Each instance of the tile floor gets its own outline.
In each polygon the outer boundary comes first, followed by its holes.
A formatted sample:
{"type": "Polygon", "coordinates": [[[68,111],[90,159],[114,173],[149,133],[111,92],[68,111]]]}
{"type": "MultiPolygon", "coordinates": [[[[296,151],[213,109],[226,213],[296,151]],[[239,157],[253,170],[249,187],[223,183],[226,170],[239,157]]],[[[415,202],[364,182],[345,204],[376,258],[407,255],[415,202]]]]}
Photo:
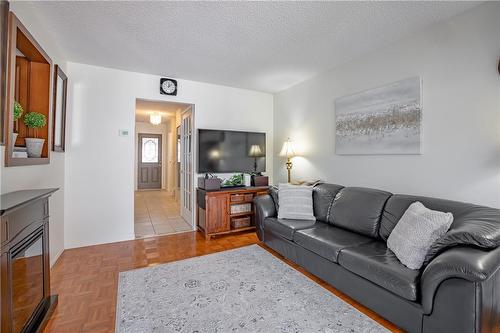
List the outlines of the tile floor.
{"type": "Polygon", "coordinates": [[[135,191],[135,221],[134,225],[136,238],[149,236],[162,235],[182,232],[191,231],[192,227],[180,216],[180,206],[178,201],[175,201],[174,196],[163,190],[155,191],[135,191]]]}

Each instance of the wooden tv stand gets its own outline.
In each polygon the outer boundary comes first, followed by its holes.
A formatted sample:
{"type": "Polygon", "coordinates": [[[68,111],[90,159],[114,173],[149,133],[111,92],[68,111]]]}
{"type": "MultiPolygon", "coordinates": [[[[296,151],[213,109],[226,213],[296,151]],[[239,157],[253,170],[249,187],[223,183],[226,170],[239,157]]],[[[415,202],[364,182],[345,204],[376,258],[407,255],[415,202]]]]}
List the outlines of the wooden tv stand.
{"type": "Polygon", "coordinates": [[[197,191],[197,225],[199,229],[204,235],[207,240],[214,236],[246,231],[255,231],[254,209],[253,198],[256,196],[263,195],[268,193],[268,186],[264,187],[253,187],[221,188],[220,190],[208,191],[198,188],[197,191]],[[250,226],[237,227],[233,226],[235,219],[243,219],[247,217],[250,221],[250,226]],[[231,214],[231,207],[237,205],[244,205],[248,204],[249,209],[242,212],[231,214]]]}

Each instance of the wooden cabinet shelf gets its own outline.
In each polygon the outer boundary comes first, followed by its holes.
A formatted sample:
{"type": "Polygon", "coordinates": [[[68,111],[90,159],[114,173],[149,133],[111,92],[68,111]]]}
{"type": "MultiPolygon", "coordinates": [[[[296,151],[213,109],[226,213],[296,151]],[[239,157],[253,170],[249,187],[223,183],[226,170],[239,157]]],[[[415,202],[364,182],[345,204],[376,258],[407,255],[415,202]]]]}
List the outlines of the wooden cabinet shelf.
{"type": "Polygon", "coordinates": [[[248,203],[252,203],[253,201],[251,200],[249,201],[234,202],[230,202],[230,205],[236,205],[248,203]]]}
{"type": "Polygon", "coordinates": [[[232,214],[230,214],[230,217],[234,217],[245,216],[252,215],[255,213],[252,211],[248,212],[244,212],[232,214]]]}
{"type": "Polygon", "coordinates": [[[235,232],[251,231],[255,230],[254,212],[253,197],[268,193],[268,187],[245,187],[243,188],[223,189],[216,191],[208,191],[201,189],[197,189],[197,225],[200,231],[204,233],[205,237],[209,239],[214,236],[227,234],[235,232]],[[235,218],[250,216],[250,226],[234,227],[231,224],[231,220],[235,218]],[[239,213],[231,214],[231,207],[235,205],[243,205],[245,204],[251,205],[251,210],[239,213]]]}
{"type": "Polygon", "coordinates": [[[17,166],[34,165],[38,165],[47,164],[49,163],[49,159],[50,158],[47,157],[43,158],[11,158],[8,166],[17,166]]]}
{"type": "Polygon", "coordinates": [[[5,154],[5,166],[12,166],[48,164],[50,156],[51,138],[49,134],[51,129],[52,81],[53,64],[51,59],[20,21],[13,13],[9,13],[8,20],[8,43],[6,69],[7,83],[5,129],[5,141],[6,145],[5,154]],[[46,126],[36,129],[30,129],[24,124],[23,120],[28,112],[36,112],[46,117],[46,126]],[[40,157],[26,157],[26,138],[44,139],[40,157]],[[14,119],[14,103],[19,102],[24,111],[19,119],[14,119]]]}
{"type": "Polygon", "coordinates": [[[256,227],[254,226],[247,226],[249,227],[245,227],[235,228],[231,227],[231,231],[235,232],[252,231],[256,229],[256,227]]]}

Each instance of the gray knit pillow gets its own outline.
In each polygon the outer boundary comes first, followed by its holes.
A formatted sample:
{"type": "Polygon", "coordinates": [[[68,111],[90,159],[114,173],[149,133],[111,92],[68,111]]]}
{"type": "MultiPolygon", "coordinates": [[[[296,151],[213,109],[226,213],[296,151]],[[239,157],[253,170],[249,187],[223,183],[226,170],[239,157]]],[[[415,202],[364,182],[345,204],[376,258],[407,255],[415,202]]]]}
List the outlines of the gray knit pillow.
{"type": "Polygon", "coordinates": [[[287,219],[316,220],[313,212],[312,187],[308,186],[299,186],[287,184],[279,184],[279,203],[278,218],[287,219]]]}
{"type": "Polygon", "coordinates": [[[431,210],[427,208],[420,202],[414,202],[407,209],[389,236],[387,243],[388,248],[393,251],[402,264],[412,269],[420,269],[428,252],[432,245],[448,231],[453,221],[453,214],[431,210]]]}

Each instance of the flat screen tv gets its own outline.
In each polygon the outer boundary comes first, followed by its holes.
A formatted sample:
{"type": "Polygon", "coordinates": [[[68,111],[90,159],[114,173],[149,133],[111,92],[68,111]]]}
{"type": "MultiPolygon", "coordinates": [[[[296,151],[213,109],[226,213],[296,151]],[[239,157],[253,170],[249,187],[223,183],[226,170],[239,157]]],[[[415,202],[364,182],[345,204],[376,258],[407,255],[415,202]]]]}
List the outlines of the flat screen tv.
{"type": "Polygon", "coordinates": [[[242,172],[240,173],[263,172],[266,170],[266,133],[220,130],[198,129],[198,173],[225,173],[242,172]]]}

